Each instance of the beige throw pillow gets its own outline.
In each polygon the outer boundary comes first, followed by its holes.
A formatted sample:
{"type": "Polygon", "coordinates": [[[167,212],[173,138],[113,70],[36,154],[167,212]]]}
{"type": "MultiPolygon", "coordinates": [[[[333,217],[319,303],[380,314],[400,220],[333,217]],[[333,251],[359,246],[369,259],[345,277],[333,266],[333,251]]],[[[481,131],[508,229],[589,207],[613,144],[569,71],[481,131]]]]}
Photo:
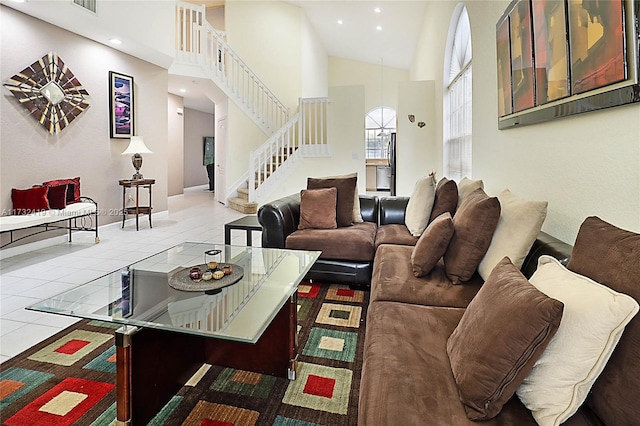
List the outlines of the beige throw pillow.
{"type": "Polygon", "coordinates": [[[466,197],[472,193],[477,189],[484,189],[484,184],[482,180],[472,180],[464,176],[457,186],[458,192],[458,202],[457,207],[459,208],[466,197]]]}
{"type": "Polygon", "coordinates": [[[497,196],[501,207],[500,217],[489,247],[478,267],[478,272],[485,281],[494,267],[503,257],[508,256],[516,267],[520,268],[539,233],[547,213],[547,201],[530,201],[521,199],[506,189],[497,196]]]}
{"type": "Polygon", "coordinates": [[[418,237],[422,235],[428,224],[435,198],[435,186],[433,177],[429,176],[425,176],[417,181],[412,194],[408,202],[405,213],[405,224],[413,236],[418,237]]]}
{"type": "Polygon", "coordinates": [[[557,332],[529,374],[517,390],[517,394],[526,407],[530,409],[538,424],[542,426],[556,426],[564,422],[575,413],[585,400],[592,386],[604,368],[622,335],[625,327],[638,312],[638,303],[629,296],[615,291],[586,277],[568,270],[554,258],[546,255],[539,258],[537,269],[530,281],[537,289],[564,304],[564,313],[557,332]]]}

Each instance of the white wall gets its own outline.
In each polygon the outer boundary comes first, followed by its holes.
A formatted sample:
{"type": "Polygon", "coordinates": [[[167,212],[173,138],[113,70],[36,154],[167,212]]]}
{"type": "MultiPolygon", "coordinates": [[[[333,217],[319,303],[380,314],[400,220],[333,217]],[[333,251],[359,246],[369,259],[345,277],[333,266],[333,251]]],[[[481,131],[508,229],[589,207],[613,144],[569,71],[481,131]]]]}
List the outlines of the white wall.
{"type": "Polygon", "coordinates": [[[184,184],[183,158],[184,154],[184,101],[182,97],[168,93],[168,154],[167,158],[168,180],[168,196],[183,194],[184,184]]]}
{"type": "Polygon", "coordinates": [[[438,147],[442,145],[435,138],[437,123],[435,117],[435,81],[413,81],[411,82],[401,82],[399,86],[399,103],[397,113],[398,124],[397,131],[396,158],[396,194],[400,196],[410,196],[418,179],[434,171],[439,178],[443,175],[438,167],[442,162],[438,147]],[[410,122],[408,118],[409,113],[415,115],[415,122],[410,122]],[[427,124],[421,128],[416,125],[419,121],[423,121],[427,124]]]}
{"type": "Polygon", "coordinates": [[[136,134],[144,136],[145,142],[154,154],[145,154],[141,171],[145,177],[157,179],[154,188],[154,212],[167,210],[167,93],[168,77],[167,70],[140,60],[0,5],[1,55],[2,59],[0,80],[5,81],[50,51],[55,51],[69,67],[90,94],[90,107],[58,135],[50,135],[16,100],[5,87],[0,102],[0,209],[11,209],[11,188],[26,188],[50,179],[81,176],[81,193],[97,200],[102,214],[99,223],[104,224],[122,219],[115,213],[121,208],[122,196],[118,180],[130,178],[134,172],[130,157],[120,155],[128,145],[129,140],[109,138],[109,70],[133,76],[135,85],[136,134]]]}
{"type": "Polygon", "coordinates": [[[303,13],[301,17],[302,21],[301,60],[302,71],[301,69],[302,83],[301,97],[307,98],[328,96],[328,89],[329,85],[328,80],[328,55],[321,41],[303,13]]]}
{"type": "MultiPolygon", "coordinates": [[[[569,243],[573,243],[579,227],[586,216],[595,215],[618,226],[638,232],[640,228],[640,118],[640,103],[513,129],[497,130],[497,102],[495,24],[509,4],[507,0],[467,2],[472,34],[473,64],[473,176],[484,180],[488,193],[495,194],[507,187],[523,198],[549,200],[548,216],[542,229],[569,243]]],[[[442,81],[445,41],[455,2],[429,2],[419,47],[416,52],[411,70],[412,79],[442,81]]],[[[442,108],[442,85],[436,84],[436,110],[442,108]]],[[[442,127],[442,118],[438,113],[438,125],[442,127]]],[[[441,143],[442,131],[435,136],[441,143]]]]}
{"type": "Polygon", "coordinates": [[[185,108],[185,124],[184,147],[184,188],[201,185],[208,185],[208,177],[205,166],[203,164],[203,138],[207,136],[214,136],[215,126],[214,115],[196,110],[185,108]]]}

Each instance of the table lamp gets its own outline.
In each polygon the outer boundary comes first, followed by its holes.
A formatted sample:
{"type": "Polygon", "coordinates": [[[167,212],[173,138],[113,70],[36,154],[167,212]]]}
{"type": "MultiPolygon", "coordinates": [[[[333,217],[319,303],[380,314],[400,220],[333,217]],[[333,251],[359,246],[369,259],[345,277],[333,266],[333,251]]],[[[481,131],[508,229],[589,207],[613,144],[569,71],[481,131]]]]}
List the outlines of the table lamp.
{"type": "Polygon", "coordinates": [[[145,144],[142,136],[132,136],[129,144],[125,151],[121,154],[123,155],[132,154],[132,163],[136,171],[136,173],[132,176],[132,180],[139,180],[143,179],[143,175],[139,171],[141,167],[142,163],[142,153],[152,154],[153,152],[147,148],[145,144]]]}

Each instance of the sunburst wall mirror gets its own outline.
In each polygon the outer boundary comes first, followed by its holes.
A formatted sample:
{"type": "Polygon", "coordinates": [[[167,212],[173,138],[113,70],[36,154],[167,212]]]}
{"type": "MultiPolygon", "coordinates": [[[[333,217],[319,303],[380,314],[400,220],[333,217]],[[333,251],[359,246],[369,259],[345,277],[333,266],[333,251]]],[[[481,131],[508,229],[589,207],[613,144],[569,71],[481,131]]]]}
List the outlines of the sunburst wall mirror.
{"type": "Polygon", "coordinates": [[[58,134],[83,112],[89,107],[89,94],[71,71],[55,52],[49,52],[28,67],[12,77],[3,84],[17,99],[39,122],[51,134],[58,134]]]}

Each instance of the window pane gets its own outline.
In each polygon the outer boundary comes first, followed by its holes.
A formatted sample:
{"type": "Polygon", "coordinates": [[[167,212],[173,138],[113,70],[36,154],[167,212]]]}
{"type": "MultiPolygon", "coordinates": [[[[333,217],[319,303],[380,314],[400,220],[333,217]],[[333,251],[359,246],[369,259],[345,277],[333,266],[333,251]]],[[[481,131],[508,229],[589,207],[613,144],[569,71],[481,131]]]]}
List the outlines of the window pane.
{"type": "Polygon", "coordinates": [[[365,158],[370,159],[387,159],[388,145],[391,133],[396,131],[396,111],[387,107],[378,107],[368,113],[365,119],[365,158]]]}

